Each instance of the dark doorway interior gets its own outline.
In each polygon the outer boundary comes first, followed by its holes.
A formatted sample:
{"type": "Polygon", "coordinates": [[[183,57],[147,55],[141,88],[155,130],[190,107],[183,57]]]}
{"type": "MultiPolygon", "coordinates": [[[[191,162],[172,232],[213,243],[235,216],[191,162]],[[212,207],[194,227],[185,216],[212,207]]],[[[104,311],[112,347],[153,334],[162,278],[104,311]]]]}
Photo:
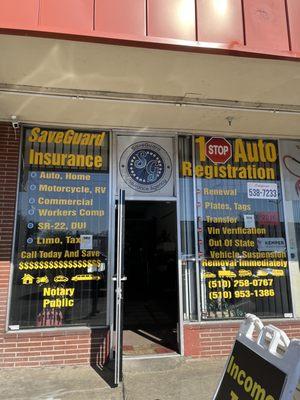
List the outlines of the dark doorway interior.
{"type": "Polygon", "coordinates": [[[178,318],[177,254],[176,202],[144,201],[127,201],[126,205],[125,220],[125,274],[127,278],[124,300],[124,353],[144,354],[177,351],[177,334],[176,330],[178,318]]]}

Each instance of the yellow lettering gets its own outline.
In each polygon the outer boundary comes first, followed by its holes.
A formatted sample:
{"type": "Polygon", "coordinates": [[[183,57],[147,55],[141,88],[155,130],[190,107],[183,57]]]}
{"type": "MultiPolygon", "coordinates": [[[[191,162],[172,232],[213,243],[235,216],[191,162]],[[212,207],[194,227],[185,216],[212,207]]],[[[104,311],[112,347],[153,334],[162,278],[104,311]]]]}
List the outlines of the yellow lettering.
{"type": "Polygon", "coordinates": [[[205,137],[200,136],[195,139],[195,143],[199,144],[198,145],[199,151],[199,160],[200,162],[204,162],[206,161],[205,148],[205,137]]]}
{"type": "MultiPolygon", "coordinates": [[[[200,178],[201,177],[204,175],[204,167],[201,165],[196,165],[195,170],[195,176],[200,178]]],[[[205,166],[206,170],[206,171],[212,167],[210,166],[205,166]]],[[[207,176],[209,180],[209,174],[207,174],[207,176]]]]}
{"type": "Polygon", "coordinates": [[[255,143],[248,143],[250,142],[246,143],[247,155],[247,161],[250,162],[258,162],[259,160],[258,149],[255,143]]]}
{"type": "Polygon", "coordinates": [[[28,141],[31,142],[36,142],[38,139],[38,135],[40,132],[40,128],[36,127],[31,130],[31,136],[28,137],[28,141]]]}
{"type": "Polygon", "coordinates": [[[29,164],[33,165],[34,163],[35,165],[34,159],[34,155],[35,153],[33,149],[30,149],[29,154],[29,164]]]}
{"type": "Polygon", "coordinates": [[[99,148],[102,144],[104,140],[105,136],[105,132],[101,132],[103,133],[97,135],[97,137],[95,141],[95,146],[99,146],[99,148]]]}
{"type": "Polygon", "coordinates": [[[55,141],[55,139],[57,132],[53,131],[48,131],[50,132],[44,131],[46,132],[47,140],[48,143],[51,143],[55,141]]]}
{"type": "Polygon", "coordinates": [[[240,161],[247,162],[247,157],[244,145],[244,141],[241,139],[237,139],[235,140],[234,153],[234,162],[238,162],[240,161]]]}
{"type": "Polygon", "coordinates": [[[54,143],[58,144],[62,143],[64,137],[64,133],[62,132],[58,132],[55,137],[54,142],[54,143]]]}
{"type": "Polygon", "coordinates": [[[89,145],[90,139],[90,134],[83,134],[83,136],[80,144],[83,145],[89,145]]]}
{"type": "Polygon", "coordinates": [[[239,366],[238,365],[234,363],[231,370],[230,375],[236,380],[239,370],[239,366]]]}
{"type": "Polygon", "coordinates": [[[234,356],[231,356],[230,361],[227,368],[227,373],[230,373],[231,367],[234,360],[234,356]]]}
{"type": "Polygon", "coordinates": [[[231,395],[231,399],[229,400],[239,400],[239,398],[234,391],[231,390],[230,395],[231,395]]]}
{"type": "Polygon", "coordinates": [[[182,164],[182,175],[185,176],[192,176],[192,163],[188,161],[183,161],[182,164]]]}
{"type": "Polygon", "coordinates": [[[87,156],[86,157],[86,166],[88,167],[92,167],[93,165],[93,156],[89,155],[87,156]]]}
{"type": "Polygon", "coordinates": [[[28,141],[32,143],[34,142],[43,143],[51,143],[60,144],[62,143],[68,145],[72,144],[77,145],[102,146],[103,142],[105,138],[106,132],[98,133],[100,134],[92,133],[82,133],[76,132],[72,129],[64,131],[51,131],[45,130],[41,131],[41,128],[37,127],[33,127],[28,137],[28,141]]]}
{"type": "MultiPolygon", "coordinates": [[[[40,166],[42,164],[47,165],[51,165],[52,161],[51,160],[51,154],[49,153],[45,153],[43,158],[43,162],[41,161],[39,162],[40,166]]],[[[43,157],[40,157],[40,161],[42,158],[43,157]]]]}
{"type": "Polygon", "coordinates": [[[252,390],[253,384],[253,379],[249,376],[247,376],[246,380],[245,378],[244,387],[245,391],[248,393],[252,390]]]}
{"type": "Polygon", "coordinates": [[[257,144],[259,151],[259,153],[260,161],[265,162],[266,162],[266,160],[264,150],[264,145],[263,140],[259,139],[257,144]]]}
{"type": "Polygon", "coordinates": [[[240,370],[239,374],[238,372],[237,380],[238,384],[242,386],[244,384],[244,380],[241,379],[242,375],[244,379],[245,377],[246,379],[246,374],[244,370],[240,370]]]}
{"type": "Polygon", "coordinates": [[[41,131],[40,135],[38,139],[39,144],[40,143],[42,143],[46,142],[48,133],[48,131],[41,131]]]}
{"type": "Polygon", "coordinates": [[[97,155],[99,156],[95,156],[94,159],[94,167],[99,168],[101,168],[103,164],[102,157],[103,156],[97,155]]]}
{"type": "Polygon", "coordinates": [[[88,145],[93,145],[95,139],[97,135],[95,134],[89,134],[89,138],[88,145]]]}
{"type": "Polygon", "coordinates": [[[71,130],[67,130],[65,134],[64,141],[63,139],[63,144],[71,144],[74,134],[74,130],[70,129],[71,130]]]}
{"type": "Polygon", "coordinates": [[[275,145],[272,143],[267,143],[265,147],[265,153],[266,157],[269,162],[275,162],[277,159],[277,153],[275,145]]]}
{"type": "Polygon", "coordinates": [[[49,287],[45,288],[43,290],[43,296],[50,296],[51,294],[51,288],[49,287]]]}
{"type": "Polygon", "coordinates": [[[43,308],[47,308],[45,307],[49,306],[50,302],[50,299],[44,299],[43,302],[43,308]]]}
{"type": "Polygon", "coordinates": [[[255,399],[253,400],[258,400],[266,398],[265,397],[266,393],[265,389],[264,389],[256,382],[255,381],[251,392],[251,397],[255,399]]]}

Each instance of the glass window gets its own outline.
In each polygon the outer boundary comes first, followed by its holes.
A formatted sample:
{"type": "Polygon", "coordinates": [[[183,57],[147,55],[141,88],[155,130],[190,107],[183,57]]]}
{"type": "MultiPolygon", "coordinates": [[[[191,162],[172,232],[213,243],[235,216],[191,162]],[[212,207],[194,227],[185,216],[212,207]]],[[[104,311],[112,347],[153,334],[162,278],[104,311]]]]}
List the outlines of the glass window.
{"type": "Polygon", "coordinates": [[[14,268],[10,312],[10,329],[20,329],[24,328],[79,325],[106,325],[107,294],[106,275],[108,252],[109,196],[109,131],[89,132],[72,129],[58,129],[34,127],[24,128],[15,239],[15,245],[13,263],[14,268]]]}
{"type": "Polygon", "coordinates": [[[294,312],[296,317],[300,318],[300,298],[299,294],[300,286],[300,271],[299,267],[300,251],[300,141],[292,140],[280,140],[280,150],[285,192],[285,203],[286,219],[288,231],[290,270],[292,291],[294,303],[294,312]]]}
{"type": "MultiPolygon", "coordinates": [[[[212,138],[199,136],[194,138],[194,155],[181,153],[180,158],[180,177],[184,180],[193,178],[195,198],[189,197],[183,198],[183,208],[195,211],[196,236],[195,244],[199,262],[199,275],[201,291],[201,319],[212,319],[241,318],[247,313],[253,313],[261,317],[276,317],[291,316],[291,304],[285,228],[277,142],[270,140],[233,138],[212,138]]],[[[188,228],[182,227],[183,237],[187,236],[188,228]]],[[[181,137],[179,142],[183,143],[186,139],[181,137]]]]}

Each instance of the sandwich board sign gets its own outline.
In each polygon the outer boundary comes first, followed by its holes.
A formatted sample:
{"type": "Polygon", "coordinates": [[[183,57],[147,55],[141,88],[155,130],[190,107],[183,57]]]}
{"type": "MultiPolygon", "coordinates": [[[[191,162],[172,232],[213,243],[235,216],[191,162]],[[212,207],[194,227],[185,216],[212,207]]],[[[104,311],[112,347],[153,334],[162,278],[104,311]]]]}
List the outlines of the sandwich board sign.
{"type": "Polygon", "coordinates": [[[300,340],[289,340],[285,333],[272,325],[264,326],[259,318],[254,315],[248,314],[239,331],[231,354],[226,365],[221,381],[215,394],[212,400],[297,400],[293,397],[300,377],[300,340]],[[257,339],[253,338],[254,331],[257,331],[258,335],[257,339]]]}

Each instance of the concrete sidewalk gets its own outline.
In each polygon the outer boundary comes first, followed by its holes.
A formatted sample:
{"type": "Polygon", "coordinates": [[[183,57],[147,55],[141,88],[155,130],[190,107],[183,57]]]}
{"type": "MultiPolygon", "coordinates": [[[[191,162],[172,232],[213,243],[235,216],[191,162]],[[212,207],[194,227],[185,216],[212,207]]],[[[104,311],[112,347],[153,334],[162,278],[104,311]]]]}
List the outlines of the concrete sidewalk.
{"type": "Polygon", "coordinates": [[[0,370],[0,400],[172,400],[210,400],[219,380],[226,360],[203,360],[187,359],[180,357],[165,357],[160,359],[124,360],[124,376],[123,385],[117,388],[111,388],[113,372],[108,366],[104,371],[97,372],[91,367],[82,366],[74,367],[17,368],[0,370]]]}
{"type": "Polygon", "coordinates": [[[156,359],[149,360],[129,361],[125,362],[124,387],[125,400],[211,400],[220,378],[226,361],[226,359],[218,360],[210,360],[188,359],[177,357],[176,358],[156,359]]]}
{"type": "Polygon", "coordinates": [[[124,360],[124,383],[117,388],[110,387],[113,376],[113,370],[107,367],[102,372],[86,366],[78,366],[4,369],[0,370],[0,400],[139,400],[210,400],[219,380],[226,360],[204,360],[186,359],[182,357],[166,357],[158,359],[124,360]]]}

